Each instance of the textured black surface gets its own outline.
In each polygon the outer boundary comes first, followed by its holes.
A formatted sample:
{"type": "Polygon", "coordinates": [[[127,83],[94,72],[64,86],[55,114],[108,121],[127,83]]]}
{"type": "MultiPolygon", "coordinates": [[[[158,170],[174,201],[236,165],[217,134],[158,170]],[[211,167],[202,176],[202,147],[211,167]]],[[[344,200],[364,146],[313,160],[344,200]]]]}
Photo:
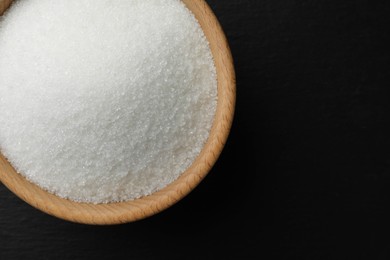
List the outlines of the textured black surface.
{"type": "Polygon", "coordinates": [[[238,98],[236,118],[230,139],[219,161],[205,181],[189,196],[167,211],[146,220],[126,225],[107,227],[84,226],[65,222],[46,215],[23,203],[0,185],[0,259],[270,259],[390,259],[389,221],[390,193],[390,112],[388,91],[390,62],[388,17],[390,12],[390,1],[337,0],[209,0],[229,38],[236,63],[238,82],[238,98]]]}

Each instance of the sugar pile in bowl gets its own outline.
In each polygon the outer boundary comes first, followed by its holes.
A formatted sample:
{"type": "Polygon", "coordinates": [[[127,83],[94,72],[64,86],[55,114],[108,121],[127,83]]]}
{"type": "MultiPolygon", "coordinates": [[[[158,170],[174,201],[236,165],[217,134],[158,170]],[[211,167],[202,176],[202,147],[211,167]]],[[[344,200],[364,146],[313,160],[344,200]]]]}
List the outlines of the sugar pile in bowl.
{"type": "Polygon", "coordinates": [[[27,1],[16,1],[0,20],[0,150],[18,172],[32,182],[51,193],[77,202],[104,203],[136,199],[162,189],[179,177],[193,162],[199,154],[207,140],[216,110],[217,96],[216,70],[208,43],[200,26],[191,12],[178,0],[31,0],[27,1]]]}

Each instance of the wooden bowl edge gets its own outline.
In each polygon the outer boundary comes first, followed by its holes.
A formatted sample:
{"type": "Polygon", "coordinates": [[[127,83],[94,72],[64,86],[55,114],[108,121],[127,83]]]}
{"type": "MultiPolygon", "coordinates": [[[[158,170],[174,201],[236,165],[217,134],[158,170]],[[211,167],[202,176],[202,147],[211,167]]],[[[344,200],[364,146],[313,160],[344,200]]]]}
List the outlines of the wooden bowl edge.
{"type": "MultiPolygon", "coordinates": [[[[208,4],[203,0],[182,0],[195,15],[201,24],[210,44],[217,67],[218,81],[218,105],[214,123],[209,138],[202,151],[191,167],[176,180],[165,188],[153,194],[136,200],[124,202],[107,204],[97,204],[79,203],[60,198],[45,191],[33,184],[17,173],[4,157],[0,153],[0,181],[20,198],[37,209],[58,218],[77,223],[99,225],[109,225],[133,222],[151,216],[168,208],[180,200],[192,191],[208,173],[217,160],[227,140],[233,120],[236,96],[235,74],[232,55],[225,35],[220,24],[208,4]],[[212,26],[205,27],[205,22],[212,26]],[[7,171],[15,173],[6,175],[7,171]],[[226,76],[220,78],[221,73],[226,76]],[[211,40],[215,38],[215,42],[211,40]]],[[[2,6],[9,6],[12,0],[0,0],[0,14],[2,6]]]]}

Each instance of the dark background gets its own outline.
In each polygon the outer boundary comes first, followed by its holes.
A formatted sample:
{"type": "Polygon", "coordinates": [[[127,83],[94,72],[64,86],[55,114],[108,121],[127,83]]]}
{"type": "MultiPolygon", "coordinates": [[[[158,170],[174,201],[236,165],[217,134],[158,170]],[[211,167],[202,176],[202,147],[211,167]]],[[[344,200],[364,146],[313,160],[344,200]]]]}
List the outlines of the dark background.
{"type": "Polygon", "coordinates": [[[386,0],[208,0],[219,18],[229,38],[236,65],[238,95],[236,117],[230,138],[220,159],[210,174],[197,189],[175,206],[158,215],[142,221],[118,226],[98,227],[73,224],[45,215],[22,202],[1,185],[0,190],[0,259],[271,259],[390,259],[389,219],[390,197],[390,137],[389,76],[390,62],[389,29],[390,2],[386,0]]]}

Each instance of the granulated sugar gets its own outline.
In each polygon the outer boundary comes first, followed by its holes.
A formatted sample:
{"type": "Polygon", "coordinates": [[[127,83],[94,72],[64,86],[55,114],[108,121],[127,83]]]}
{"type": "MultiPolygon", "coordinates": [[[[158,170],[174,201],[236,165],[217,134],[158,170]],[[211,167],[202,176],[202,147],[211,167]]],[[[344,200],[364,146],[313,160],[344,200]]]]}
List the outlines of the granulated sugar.
{"type": "Polygon", "coordinates": [[[161,189],[179,177],[195,160],[207,140],[216,109],[217,93],[216,73],[210,50],[202,30],[194,17],[180,0],[31,0],[16,2],[0,21],[0,148],[18,172],[34,183],[50,192],[75,201],[101,203],[135,199],[161,189]]]}

